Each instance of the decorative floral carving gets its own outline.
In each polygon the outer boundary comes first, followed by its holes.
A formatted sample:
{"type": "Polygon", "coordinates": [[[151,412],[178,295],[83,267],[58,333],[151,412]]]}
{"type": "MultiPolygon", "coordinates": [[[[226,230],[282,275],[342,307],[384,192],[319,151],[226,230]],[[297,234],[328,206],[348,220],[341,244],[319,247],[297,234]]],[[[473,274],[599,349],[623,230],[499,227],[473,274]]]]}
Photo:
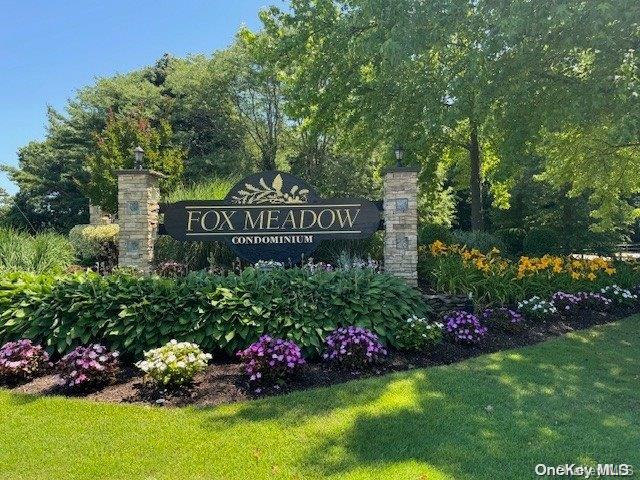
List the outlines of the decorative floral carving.
{"type": "Polygon", "coordinates": [[[278,173],[273,180],[271,186],[268,186],[264,178],[260,178],[259,186],[255,186],[248,183],[245,184],[244,189],[238,191],[237,194],[231,197],[233,202],[237,204],[299,204],[308,203],[309,189],[302,189],[297,185],[292,186],[289,192],[283,192],[283,181],[282,176],[278,173]]]}

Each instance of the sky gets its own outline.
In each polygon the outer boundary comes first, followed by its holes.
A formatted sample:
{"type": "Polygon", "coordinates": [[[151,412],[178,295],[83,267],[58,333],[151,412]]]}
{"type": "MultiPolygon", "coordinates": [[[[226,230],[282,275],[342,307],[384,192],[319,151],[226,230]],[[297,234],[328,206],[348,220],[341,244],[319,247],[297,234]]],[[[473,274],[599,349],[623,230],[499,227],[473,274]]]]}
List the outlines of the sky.
{"type": "MultiPolygon", "coordinates": [[[[152,64],[166,52],[179,56],[211,52],[229,45],[240,26],[245,25],[256,30],[260,24],[257,14],[263,8],[271,4],[282,6],[282,0],[212,0],[208,1],[186,0],[128,0],[66,0],[0,0],[3,21],[0,31],[0,164],[17,165],[17,150],[30,141],[44,139],[47,104],[61,110],[78,89],[92,83],[96,77],[128,72],[152,64]]],[[[0,171],[0,187],[14,194],[16,187],[0,171]]]]}

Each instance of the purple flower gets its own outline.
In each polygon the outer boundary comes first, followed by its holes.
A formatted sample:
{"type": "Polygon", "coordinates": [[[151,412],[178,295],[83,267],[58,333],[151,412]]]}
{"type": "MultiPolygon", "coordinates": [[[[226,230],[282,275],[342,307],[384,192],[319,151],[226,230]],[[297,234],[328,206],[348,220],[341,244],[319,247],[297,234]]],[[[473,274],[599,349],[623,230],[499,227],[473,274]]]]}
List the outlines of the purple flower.
{"type": "Polygon", "coordinates": [[[446,315],[444,319],[447,331],[454,341],[465,344],[478,344],[487,333],[487,329],[475,315],[462,311],[453,311],[446,315]]]}
{"type": "Polygon", "coordinates": [[[353,326],[348,327],[341,327],[336,329],[328,335],[325,341],[326,349],[323,355],[324,359],[329,360],[350,367],[358,368],[368,364],[380,361],[388,353],[381,343],[377,335],[365,328],[353,326]]]}
{"type": "Polygon", "coordinates": [[[81,388],[88,388],[106,384],[114,378],[119,366],[117,358],[118,352],[108,352],[106,348],[97,344],[93,344],[85,347],[79,346],[62,358],[57,365],[59,370],[62,383],[68,387],[81,388]]]}
{"type": "Polygon", "coordinates": [[[42,347],[34,344],[29,339],[23,339],[16,341],[7,343],[0,348],[0,378],[3,378],[10,382],[15,382],[28,380],[40,373],[49,365],[49,357],[42,347]]]}
{"type": "Polygon", "coordinates": [[[283,383],[288,377],[292,376],[305,361],[300,348],[295,342],[289,340],[275,339],[268,335],[264,335],[256,342],[252,344],[244,350],[237,352],[237,356],[244,362],[244,369],[249,378],[250,382],[270,384],[274,385],[278,383],[283,383]]]}
{"type": "Polygon", "coordinates": [[[587,292],[568,293],[561,291],[554,293],[551,300],[553,305],[559,310],[571,314],[586,310],[603,311],[607,309],[612,303],[610,299],[599,293],[587,292]]]}

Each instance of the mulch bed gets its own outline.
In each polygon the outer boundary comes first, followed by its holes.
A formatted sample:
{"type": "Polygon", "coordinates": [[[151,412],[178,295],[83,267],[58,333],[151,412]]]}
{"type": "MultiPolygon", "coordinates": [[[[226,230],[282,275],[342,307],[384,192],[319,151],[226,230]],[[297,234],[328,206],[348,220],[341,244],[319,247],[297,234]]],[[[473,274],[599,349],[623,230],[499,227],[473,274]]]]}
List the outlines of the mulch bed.
{"type": "Polygon", "coordinates": [[[267,396],[343,383],[355,379],[381,375],[386,373],[454,363],[472,357],[488,353],[535,344],[572,331],[610,322],[635,313],[626,311],[614,313],[603,313],[589,312],[572,319],[559,318],[543,323],[530,323],[519,333],[513,334],[491,331],[480,345],[469,347],[445,341],[429,353],[408,353],[391,351],[384,364],[357,372],[344,371],[321,362],[311,362],[302,367],[300,374],[285,387],[265,390],[259,394],[250,391],[240,364],[227,359],[214,360],[203,373],[199,374],[192,388],[170,391],[154,388],[144,382],[136,368],[124,368],[115,383],[100,390],[80,395],[72,395],[57,383],[57,377],[53,375],[42,376],[28,383],[12,388],[14,392],[33,394],[76,396],[98,401],[173,406],[211,406],[267,396]]]}

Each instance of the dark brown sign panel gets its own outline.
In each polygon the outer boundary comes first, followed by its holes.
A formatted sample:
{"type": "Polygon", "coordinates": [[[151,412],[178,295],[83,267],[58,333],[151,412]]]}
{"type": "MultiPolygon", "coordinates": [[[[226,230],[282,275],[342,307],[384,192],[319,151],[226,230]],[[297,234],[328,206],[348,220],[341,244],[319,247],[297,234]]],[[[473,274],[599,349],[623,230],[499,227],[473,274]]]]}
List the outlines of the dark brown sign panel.
{"type": "Polygon", "coordinates": [[[354,239],[370,237],[377,229],[380,223],[380,212],[377,206],[369,200],[358,198],[319,198],[313,190],[297,177],[279,171],[268,171],[250,176],[235,185],[224,201],[201,200],[183,201],[163,206],[165,232],[175,239],[185,241],[225,241],[241,257],[251,262],[262,260],[273,260],[283,262],[297,262],[314,251],[322,240],[337,239],[354,239]]]}

